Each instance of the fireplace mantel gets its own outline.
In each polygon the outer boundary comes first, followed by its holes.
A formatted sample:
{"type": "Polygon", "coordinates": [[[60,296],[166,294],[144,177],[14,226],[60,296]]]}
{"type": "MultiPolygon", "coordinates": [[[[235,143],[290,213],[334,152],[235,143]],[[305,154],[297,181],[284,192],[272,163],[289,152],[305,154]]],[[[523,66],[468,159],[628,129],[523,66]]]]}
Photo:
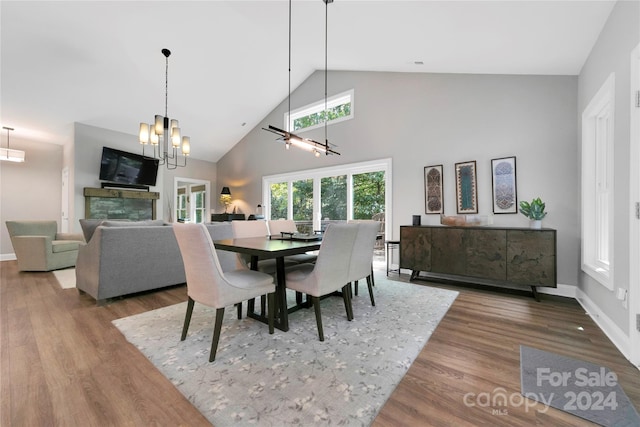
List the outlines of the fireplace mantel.
{"type": "Polygon", "coordinates": [[[156,201],[160,197],[158,192],[140,191],[135,190],[104,188],[84,188],[85,204],[85,219],[118,219],[145,220],[156,219],[157,212],[156,207],[156,201]]]}

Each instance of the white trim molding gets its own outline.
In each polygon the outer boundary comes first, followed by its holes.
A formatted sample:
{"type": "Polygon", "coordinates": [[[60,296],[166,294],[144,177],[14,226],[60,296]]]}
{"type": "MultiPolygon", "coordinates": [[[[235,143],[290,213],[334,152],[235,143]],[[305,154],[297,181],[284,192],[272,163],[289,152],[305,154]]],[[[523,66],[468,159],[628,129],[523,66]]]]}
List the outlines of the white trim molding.
{"type": "Polygon", "coordinates": [[[612,321],[583,291],[576,287],[576,299],[585,310],[586,312],[625,357],[629,360],[630,356],[630,345],[629,336],[612,321]]]}
{"type": "Polygon", "coordinates": [[[582,159],[581,196],[582,200],[581,259],[582,270],[607,289],[614,291],[614,230],[613,201],[614,187],[613,174],[615,103],[615,73],[611,73],[582,113],[582,159]]]}

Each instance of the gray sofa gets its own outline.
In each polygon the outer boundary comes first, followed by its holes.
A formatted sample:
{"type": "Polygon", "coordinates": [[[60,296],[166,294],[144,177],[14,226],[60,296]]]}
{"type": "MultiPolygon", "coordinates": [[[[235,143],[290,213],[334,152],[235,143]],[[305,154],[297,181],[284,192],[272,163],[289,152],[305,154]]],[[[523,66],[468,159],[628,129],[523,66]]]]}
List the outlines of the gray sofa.
{"type": "MultiPolygon", "coordinates": [[[[99,306],[109,299],[126,295],[185,283],[186,279],[181,254],[171,224],[163,225],[161,221],[125,222],[81,220],[87,243],[80,248],[76,264],[76,288],[96,299],[99,306]]],[[[231,223],[213,223],[206,225],[214,239],[220,239],[232,237],[231,223]]],[[[220,262],[232,268],[231,263],[235,263],[235,254],[220,254],[220,262]]]]}

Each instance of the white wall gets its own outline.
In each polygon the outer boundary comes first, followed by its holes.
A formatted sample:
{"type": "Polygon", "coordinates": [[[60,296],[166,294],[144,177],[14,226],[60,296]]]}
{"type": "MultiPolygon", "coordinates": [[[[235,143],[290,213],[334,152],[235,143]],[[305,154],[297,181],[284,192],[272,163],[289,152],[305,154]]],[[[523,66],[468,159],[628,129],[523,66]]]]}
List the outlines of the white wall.
{"type": "MultiPolygon", "coordinates": [[[[614,260],[615,288],[629,289],[629,216],[631,211],[629,195],[630,115],[630,54],[640,41],[640,2],[619,1],[614,8],[579,76],[578,97],[578,112],[579,116],[610,74],[615,72],[614,177],[615,192],[614,197],[614,260]]],[[[629,331],[629,313],[616,298],[615,291],[611,291],[581,272],[579,278],[579,287],[586,297],[626,335],[629,331]]]]}
{"type": "Polygon", "coordinates": [[[63,160],[63,146],[25,140],[11,136],[11,148],[22,150],[26,151],[26,161],[22,163],[0,162],[0,259],[11,259],[14,251],[5,224],[6,220],[57,220],[60,232],[61,208],[61,175],[63,160]]]}
{"type": "MultiPolygon", "coordinates": [[[[261,200],[261,176],[266,175],[390,157],[393,162],[393,237],[398,239],[400,225],[410,224],[413,214],[422,214],[422,224],[433,224],[439,221],[438,216],[424,214],[423,167],[443,163],[445,214],[456,215],[454,169],[455,162],[475,160],[477,164],[479,214],[490,214],[492,210],[490,159],[516,155],[518,198],[528,200],[540,196],[547,204],[548,215],[543,226],[558,229],[558,283],[577,285],[579,264],[578,193],[579,189],[577,155],[577,76],[538,76],[352,72],[329,72],[329,96],[354,88],[355,92],[354,118],[328,127],[329,140],[337,145],[341,155],[316,158],[308,153],[293,148],[286,152],[282,143],[275,142],[275,135],[259,129],[270,124],[283,128],[283,115],[287,107],[286,99],[238,144],[218,162],[218,186],[229,185],[236,205],[243,206],[250,213],[261,200]]],[[[291,109],[324,98],[324,72],[316,72],[292,94],[291,109]]],[[[503,214],[494,216],[494,224],[500,226],[528,226],[528,220],[520,214],[503,214]]],[[[324,129],[317,129],[300,135],[320,141],[324,140],[324,129]]]]}

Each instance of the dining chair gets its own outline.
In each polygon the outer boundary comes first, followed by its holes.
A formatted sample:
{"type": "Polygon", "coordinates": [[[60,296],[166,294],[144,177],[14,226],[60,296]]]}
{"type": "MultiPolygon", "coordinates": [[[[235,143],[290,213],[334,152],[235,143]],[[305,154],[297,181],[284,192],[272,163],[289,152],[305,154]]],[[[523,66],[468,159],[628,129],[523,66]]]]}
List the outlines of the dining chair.
{"type": "Polygon", "coordinates": [[[348,320],[353,320],[353,314],[349,289],[349,267],[351,262],[352,254],[358,230],[358,224],[335,223],[326,228],[315,265],[308,263],[301,264],[288,268],[285,278],[286,287],[311,297],[314,308],[319,338],[320,341],[324,341],[320,304],[320,297],[330,294],[341,289],[348,320]]]}
{"type": "Polygon", "coordinates": [[[373,255],[378,233],[380,228],[378,221],[363,221],[357,223],[358,231],[351,258],[349,273],[349,282],[354,282],[355,292],[356,296],[358,293],[358,281],[361,279],[366,279],[372,306],[376,306],[373,291],[373,255]]]}
{"type": "MultiPolygon", "coordinates": [[[[269,232],[268,226],[266,220],[254,220],[250,221],[232,221],[231,224],[234,238],[250,238],[261,237],[268,238],[269,232]]],[[[276,263],[276,259],[257,260],[256,267],[258,271],[269,274],[275,277],[277,269],[276,263]]],[[[243,265],[247,268],[251,268],[251,257],[246,255],[235,254],[239,263],[243,265]]],[[[262,296],[260,301],[261,313],[264,316],[266,308],[266,298],[262,296]]],[[[284,259],[285,267],[297,264],[297,261],[284,259]]],[[[256,303],[252,300],[248,306],[248,310],[252,311],[256,303]]]]}
{"type": "MultiPolygon", "coordinates": [[[[256,220],[252,221],[232,221],[233,235],[234,238],[246,238],[261,237],[268,238],[269,232],[267,221],[263,220],[256,220]]],[[[265,259],[263,260],[258,260],[257,267],[258,271],[264,272],[272,275],[276,273],[276,259],[265,259]]],[[[239,260],[249,267],[251,262],[249,257],[245,257],[239,254],[236,254],[239,260]]],[[[285,258],[285,267],[296,264],[296,262],[285,258]]]]}
{"type": "Polygon", "coordinates": [[[212,307],[216,309],[213,338],[210,352],[209,363],[215,360],[225,308],[259,296],[267,295],[268,303],[268,322],[270,335],[274,333],[275,286],[273,277],[265,273],[245,269],[223,272],[210,234],[203,223],[190,224],[174,223],[173,228],[183,261],[187,283],[188,303],[181,337],[181,341],[185,341],[195,302],[212,307]]]}
{"type": "MultiPolygon", "coordinates": [[[[284,219],[280,219],[276,220],[268,220],[269,235],[273,237],[282,237],[282,233],[298,233],[298,229],[294,220],[284,219]]],[[[292,255],[285,258],[285,260],[293,261],[299,263],[314,263],[317,258],[317,251],[313,251],[302,254],[292,255]]]]}

